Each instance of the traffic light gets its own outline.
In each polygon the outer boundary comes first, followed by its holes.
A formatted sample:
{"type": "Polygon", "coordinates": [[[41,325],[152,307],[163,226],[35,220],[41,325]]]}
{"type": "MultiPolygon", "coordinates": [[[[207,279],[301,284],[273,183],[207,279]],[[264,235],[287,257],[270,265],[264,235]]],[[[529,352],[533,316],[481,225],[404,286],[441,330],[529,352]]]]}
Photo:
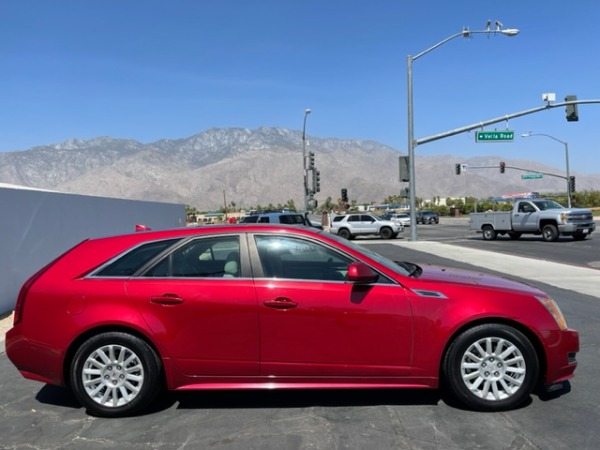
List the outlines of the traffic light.
{"type": "Polygon", "coordinates": [[[320,192],[320,173],[318,170],[314,172],[314,178],[315,182],[314,187],[315,192],[320,192]]]}
{"type": "Polygon", "coordinates": [[[570,176],[569,179],[569,188],[571,193],[575,192],[576,190],[576,180],[575,176],[570,176]]]}
{"type": "Polygon", "coordinates": [[[461,173],[461,164],[457,164],[459,163],[455,164],[455,171],[456,175],[460,175],[461,173]]]}
{"type": "Polygon", "coordinates": [[[500,169],[500,173],[504,174],[505,172],[505,162],[500,162],[500,166],[499,164],[500,169]]]}
{"type": "MultiPolygon", "coordinates": [[[[579,120],[578,115],[578,105],[576,104],[572,104],[570,105],[566,105],[566,117],[567,121],[571,122],[572,121],[577,121],[579,120]]],[[[577,100],[577,96],[573,95],[568,95],[564,98],[566,102],[575,101],[577,100]]]]}
{"type": "Polygon", "coordinates": [[[309,152],[309,169],[311,169],[315,167],[315,155],[313,151],[309,152]]]}
{"type": "Polygon", "coordinates": [[[400,176],[399,177],[401,182],[407,182],[410,180],[409,167],[409,157],[407,156],[400,156],[399,159],[399,172],[400,176]]]}
{"type": "Polygon", "coordinates": [[[348,201],[348,195],[347,190],[346,188],[342,188],[341,191],[341,198],[342,202],[347,203],[348,201]]]}

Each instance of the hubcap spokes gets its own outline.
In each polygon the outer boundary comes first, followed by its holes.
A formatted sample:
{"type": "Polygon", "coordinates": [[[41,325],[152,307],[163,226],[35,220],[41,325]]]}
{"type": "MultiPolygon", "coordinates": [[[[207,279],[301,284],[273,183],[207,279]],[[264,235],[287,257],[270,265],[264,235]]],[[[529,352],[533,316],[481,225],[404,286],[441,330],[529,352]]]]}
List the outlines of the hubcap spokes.
{"type": "Polygon", "coordinates": [[[477,341],[471,345],[463,355],[461,363],[461,376],[468,389],[478,397],[485,400],[496,401],[506,399],[515,394],[521,386],[526,375],[526,363],[521,351],[512,343],[502,338],[489,337],[477,341]]]}
{"type": "Polygon", "coordinates": [[[81,374],[84,387],[87,393],[96,403],[108,407],[116,407],[125,405],[132,401],[141,390],[144,380],[144,369],[138,356],[128,348],[118,345],[106,345],[94,351],[86,360],[81,374]]]}

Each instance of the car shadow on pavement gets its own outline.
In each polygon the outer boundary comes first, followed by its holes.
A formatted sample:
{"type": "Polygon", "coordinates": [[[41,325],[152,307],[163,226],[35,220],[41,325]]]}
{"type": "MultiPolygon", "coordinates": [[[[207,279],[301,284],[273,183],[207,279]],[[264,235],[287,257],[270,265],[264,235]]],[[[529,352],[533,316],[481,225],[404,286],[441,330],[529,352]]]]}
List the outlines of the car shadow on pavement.
{"type": "MultiPolygon", "coordinates": [[[[324,407],[353,407],[386,405],[405,406],[426,405],[433,406],[438,405],[442,399],[439,390],[405,389],[354,389],[350,390],[342,389],[330,390],[239,390],[168,392],[163,393],[151,405],[138,415],[147,415],[164,411],[176,405],[177,409],[241,409],[264,408],[303,408],[319,406],[324,407]]],[[[43,404],[72,409],[83,409],[68,388],[46,384],[36,395],[36,400],[43,404]]]]}
{"type": "Polygon", "coordinates": [[[336,389],[322,390],[269,390],[247,391],[202,391],[170,393],[166,395],[176,398],[179,409],[224,409],[277,408],[303,408],[319,406],[324,407],[344,407],[390,405],[404,406],[409,405],[437,405],[441,399],[439,390],[405,389],[357,389],[336,389]]]}
{"type": "Polygon", "coordinates": [[[69,389],[64,387],[46,384],[39,391],[36,396],[36,400],[43,404],[58,406],[68,408],[78,409],[82,407],[77,401],[69,389]]]}
{"type": "MultiPolygon", "coordinates": [[[[443,404],[449,407],[464,410],[464,406],[440,390],[408,389],[324,389],[322,390],[239,390],[168,392],[163,393],[151,405],[138,415],[149,415],[167,410],[176,405],[176,409],[233,409],[278,408],[344,407],[379,406],[383,405],[394,406],[436,406],[443,404]]],[[[50,385],[46,385],[36,394],[36,400],[43,404],[72,409],[83,409],[68,388],[50,385]]],[[[551,401],[568,393],[572,390],[568,380],[549,392],[543,391],[534,393],[542,402],[551,401]]],[[[531,398],[517,409],[525,408],[533,402],[531,398]]]]}

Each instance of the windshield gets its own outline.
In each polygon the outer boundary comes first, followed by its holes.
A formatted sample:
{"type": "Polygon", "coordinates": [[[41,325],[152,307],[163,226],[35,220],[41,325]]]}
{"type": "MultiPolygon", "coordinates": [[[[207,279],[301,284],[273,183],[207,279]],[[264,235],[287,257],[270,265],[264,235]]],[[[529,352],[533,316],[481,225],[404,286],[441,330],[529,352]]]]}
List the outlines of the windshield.
{"type": "Polygon", "coordinates": [[[329,237],[337,241],[344,246],[348,247],[373,260],[400,275],[405,276],[413,276],[421,272],[415,269],[418,266],[408,263],[402,263],[390,260],[381,255],[366,248],[358,245],[345,239],[341,238],[336,235],[330,235],[329,237]]]}
{"type": "Polygon", "coordinates": [[[542,211],[550,209],[564,209],[564,207],[558,203],[554,201],[550,200],[541,200],[537,201],[532,202],[542,211]]]}

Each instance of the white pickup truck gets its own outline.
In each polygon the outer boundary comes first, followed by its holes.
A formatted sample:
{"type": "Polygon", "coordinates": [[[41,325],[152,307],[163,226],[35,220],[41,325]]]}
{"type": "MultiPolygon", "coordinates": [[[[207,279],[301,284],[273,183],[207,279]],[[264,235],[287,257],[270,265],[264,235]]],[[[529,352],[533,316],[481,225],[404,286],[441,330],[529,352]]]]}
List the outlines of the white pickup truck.
{"type": "Polygon", "coordinates": [[[541,235],[544,240],[549,242],[556,241],[561,235],[571,236],[576,240],[583,240],[595,230],[595,224],[591,210],[576,208],[567,209],[555,201],[546,199],[537,198],[516,200],[512,211],[498,212],[474,213],[470,214],[470,229],[482,232],[484,240],[494,240],[498,234],[502,235],[507,234],[513,239],[517,239],[523,234],[530,234],[541,235]]]}

